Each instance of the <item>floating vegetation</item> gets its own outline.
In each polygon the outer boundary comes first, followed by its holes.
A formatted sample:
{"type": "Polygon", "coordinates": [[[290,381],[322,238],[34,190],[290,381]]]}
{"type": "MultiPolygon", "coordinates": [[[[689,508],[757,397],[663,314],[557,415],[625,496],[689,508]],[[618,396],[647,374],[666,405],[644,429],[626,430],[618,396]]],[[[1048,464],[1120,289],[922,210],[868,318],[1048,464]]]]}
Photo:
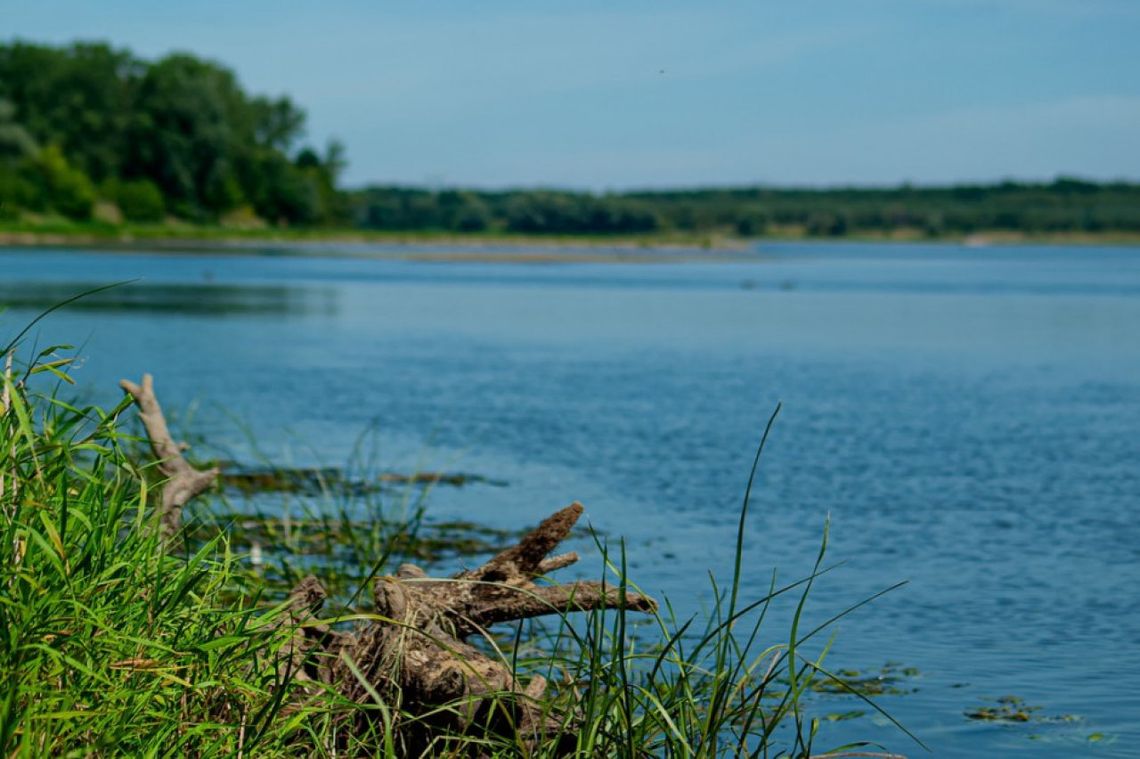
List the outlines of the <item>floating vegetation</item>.
{"type": "Polygon", "coordinates": [[[482,475],[465,473],[423,472],[411,474],[390,473],[382,473],[379,477],[380,482],[392,484],[403,484],[426,485],[443,484],[458,487],[470,484],[485,484],[498,487],[505,487],[508,483],[502,480],[491,479],[482,475]]]}
{"type": "Polygon", "coordinates": [[[851,710],[849,711],[827,714],[823,717],[826,721],[833,722],[844,721],[861,718],[867,715],[866,710],[851,710]]]}
{"type": "Polygon", "coordinates": [[[1042,707],[1028,704],[1023,698],[1013,695],[1005,695],[993,700],[990,704],[966,710],[964,715],[969,719],[979,721],[1001,723],[1073,723],[1083,720],[1080,716],[1069,714],[1050,716],[1040,714],[1042,707]]]}
{"type": "Polygon", "coordinates": [[[1117,736],[1099,731],[1086,733],[1087,726],[1084,716],[1072,714],[1047,715],[1042,706],[1029,704],[1023,698],[1013,695],[1007,695],[994,699],[985,699],[985,705],[969,708],[964,713],[966,718],[973,721],[1003,725],[1010,729],[1020,726],[1029,726],[1045,732],[1034,732],[1025,734],[1026,739],[1037,742],[1059,744],[1070,747],[1072,751],[1079,751],[1079,747],[1087,748],[1092,744],[1111,744],[1116,742],[1117,736]]]}
{"type": "Polygon", "coordinates": [[[505,481],[492,479],[478,474],[455,472],[382,473],[374,478],[350,477],[343,469],[335,467],[299,467],[295,468],[234,468],[229,471],[223,470],[220,480],[223,486],[248,496],[260,493],[285,493],[314,496],[329,493],[357,496],[381,491],[398,485],[425,486],[444,485],[459,487],[471,484],[485,484],[500,487],[508,485],[505,481]]]}
{"type": "Polygon", "coordinates": [[[918,691],[909,683],[920,676],[920,671],[914,667],[904,667],[900,662],[888,662],[876,672],[870,672],[853,669],[843,669],[833,672],[842,682],[824,678],[813,682],[812,687],[815,692],[839,695],[859,695],[868,697],[887,695],[904,695],[918,691]]]}
{"type": "Polygon", "coordinates": [[[994,704],[979,707],[965,712],[968,719],[991,722],[1030,722],[1034,717],[1034,713],[1040,710],[1040,706],[1029,706],[1018,696],[1003,696],[995,700],[994,704]]]}
{"type": "Polygon", "coordinates": [[[493,553],[508,544],[519,533],[509,530],[501,530],[465,521],[407,523],[323,518],[290,519],[264,516],[228,515],[200,522],[194,538],[207,541],[223,531],[235,546],[272,546],[274,552],[294,556],[335,557],[358,546],[362,548],[372,543],[371,536],[382,536],[390,556],[417,560],[430,565],[445,560],[493,553]]]}
{"type": "MultiPolygon", "coordinates": [[[[248,469],[236,471],[224,471],[219,479],[223,488],[235,490],[247,496],[259,493],[284,493],[308,495],[318,495],[334,489],[351,494],[362,494],[367,491],[366,483],[348,478],[340,468],[322,468],[260,469],[248,469]]],[[[378,486],[373,486],[372,491],[379,490],[378,486]]]]}
{"type": "Polygon", "coordinates": [[[1027,735],[1026,739],[1039,743],[1063,746],[1069,755],[1084,755],[1085,751],[1092,750],[1094,746],[1098,747],[1114,745],[1119,739],[1117,735],[1097,731],[1087,734],[1074,730],[1068,731],[1054,731],[1050,733],[1032,733],[1027,735]]]}
{"type": "MultiPolygon", "coordinates": [[[[833,670],[830,677],[819,677],[812,680],[808,690],[824,697],[851,697],[863,700],[885,696],[899,696],[915,693],[918,689],[908,683],[921,675],[920,670],[914,667],[904,666],[899,662],[889,661],[876,671],[859,670],[852,668],[833,670]]],[[[864,709],[846,709],[824,714],[819,718],[828,722],[843,722],[870,716],[870,712],[864,709]]],[[[787,697],[787,691],[783,689],[771,689],[764,694],[766,699],[779,701],[787,697]]],[[[781,679],[781,685],[789,685],[789,680],[781,679]]]]}

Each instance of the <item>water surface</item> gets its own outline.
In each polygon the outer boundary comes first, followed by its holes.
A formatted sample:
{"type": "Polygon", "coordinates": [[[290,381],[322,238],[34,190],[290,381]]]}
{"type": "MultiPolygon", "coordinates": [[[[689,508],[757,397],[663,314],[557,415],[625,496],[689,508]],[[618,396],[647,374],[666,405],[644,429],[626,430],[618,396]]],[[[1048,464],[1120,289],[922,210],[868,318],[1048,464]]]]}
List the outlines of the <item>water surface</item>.
{"type": "MultiPolygon", "coordinates": [[[[376,424],[385,468],[457,468],[508,481],[510,485],[435,492],[431,514],[517,528],[576,498],[586,504],[590,522],[610,539],[627,538],[634,579],[686,612],[704,609],[708,570],[727,577],[741,498],[755,444],[776,402],[784,404],[765,457],[747,531],[746,577],[750,593],[760,594],[775,566],[789,580],[809,571],[830,513],[830,559],[847,563],[820,583],[808,611],[817,621],[900,579],[911,583],[843,621],[829,662],[835,667],[874,671],[891,661],[915,670],[883,704],[942,756],[1127,756],[1140,738],[1140,532],[1136,517],[1140,476],[1140,253],[1130,249],[1045,247],[966,249],[949,245],[768,245],[711,264],[691,260],[596,263],[596,257],[542,264],[421,261],[363,247],[305,247],[206,254],[13,249],[0,250],[0,329],[10,334],[42,306],[95,284],[134,279],[132,285],[53,314],[30,333],[36,343],[73,342],[84,359],[75,377],[103,402],[116,400],[115,380],[153,371],[166,406],[193,414],[191,430],[240,459],[253,456],[236,416],[280,464],[343,463],[361,432],[376,424]],[[963,713],[1006,694],[1019,696],[1052,720],[1005,726],[967,720],[963,713]]],[[[916,756],[924,752],[870,716],[825,726],[825,742],[867,737],[916,756]]],[[[860,707],[849,700],[834,699],[834,713],[860,707]]]]}

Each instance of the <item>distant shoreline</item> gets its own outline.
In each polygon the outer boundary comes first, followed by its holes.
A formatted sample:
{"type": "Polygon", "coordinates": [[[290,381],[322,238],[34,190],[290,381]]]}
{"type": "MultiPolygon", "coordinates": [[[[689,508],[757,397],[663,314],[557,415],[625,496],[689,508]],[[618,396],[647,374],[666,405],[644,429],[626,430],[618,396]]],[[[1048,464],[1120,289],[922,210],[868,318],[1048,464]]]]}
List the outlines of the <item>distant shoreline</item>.
{"type": "MultiPolygon", "coordinates": [[[[1140,233],[1063,233],[1030,234],[1006,231],[981,232],[969,235],[925,235],[916,230],[899,230],[889,235],[857,234],[837,236],[813,236],[796,229],[777,230],[752,239],[721,234],[563,235],[484,233],[462,234],[440,231],[411,231],[311,228],[238,228],[215,226],[169,225],[113,226],[94,224],[0,224],[0,247],[49,247],[65,245],[89,248],[195,250],[222,250],[269,244],[292,245],[318,244],[469,248],[523,248],[551,254],[572,249],[587,251],[573,260],[595,259],[588,251],[620,251],[643,254],[652,251],[674,254],[741,253],[756,244],[779,242],[829,242],[957,244],[972,247],[1032,245],[1103,245],[1140,246],[1140,233]]],[[[486,254],[477,258],[520,260],[524,257],[519,253],[486,254]]],[[[448,255],[442,252],[428,259],[477,260],[472,254],[448,255]]]]}

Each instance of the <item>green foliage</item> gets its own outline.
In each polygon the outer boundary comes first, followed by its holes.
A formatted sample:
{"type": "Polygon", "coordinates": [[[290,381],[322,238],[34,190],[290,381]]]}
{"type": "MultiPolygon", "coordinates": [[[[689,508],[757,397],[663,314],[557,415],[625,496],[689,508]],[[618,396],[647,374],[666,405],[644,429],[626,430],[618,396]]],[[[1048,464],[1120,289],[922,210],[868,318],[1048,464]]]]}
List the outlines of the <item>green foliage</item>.
{"type": "MultiPolygon", "coordinates": [[[[344,150],[338,144],[325,160],[294,162],[293,151],[304,130],[305,113],[286,97],[270,98],[246,94],[229,68],[180,52],[151,63],[103,44],[79,43],[60,48],[17,42],[0,46],[0,162],[33,154],[36,143],[57,146],[73,169],[99,183],[146,181],[158,189],[164,210],[190,220],[209,222],[248,202],[264,218],[294,225],[343,221],[345,208],[334,183],[344,164],[344,150]]],[[[56,185],[37,187],[48,194],[30,202],[9,187],[3,203],[39,211],[49,207],[77,219],[85,216],[73,181],[60,188],[68,197],[52,197],[56,185]]],[[[129,220],[159,220],[151,190],[129,189],[124,216],[129,220]]]]}
{"type": "Polygon", "coordinates": [[[21,210],[33,207],[37,202],[38,198],[37,189],[19,173],[13,169],[0,164],[0,219],[17,219],[21,210]]]}
{"type": "Polygon", "coordinates": [[[596,197],[585,193],[547,191],[494,193],[463,190],[430,191],[410,188],[387,187],[366,189],[353,197],[354,221],[359,226],[372,229],[408,230],[443,230],[459,232],[478,232],[490,229],[527,234],[650,234],[663,228],[660,217],[650,204],[617,196],[596,197]]]}
{"type": "Polygon", "coordinates": [[[478,195],[468,191],[447,191],[439,194],[438,201],[440,212],[440,226],[444,229],[467,233],[480,232],[488,229],[491,223],[491,215],[489,207],[478,195]]]}
{"type": "Polygon", "coordinates": [[[231,138],[231,124],[241,97],[234,76],[226,70],[187,55],[172,55],[149,67],[138,84],[137,113],[130,126],[130,150],[128,160],[132,172],[153,178],[179,214],[191,218],[202,217],[207,211],[224,212],[242,201],[240,189],[233,175],[234,142],[231,138]]]}
{"type": "Polygon", "coordinates": [[[4,486],[0,494],[0,573],[5,591],[0,610],[0,673],[6,685],[0,709],[0,747],[9,756],[67,755],[81,746],[94,753],[148,756],[159,744],[177,752],[212,753],[211,747],[233,745],[229,724],[233,695],[244,692],[256,701],[265,701],[265,685],[234,667],[248,645],[275,645],[266,628],[251,626],[252,612],[240,604],[225,604],[221,596],[232,565],[213,545],[187,560],[160,552],[153,531],[141,529],[149,518],[141,473],[125,456],[115,418],[123,407],[108,412],[92,407],[76,407],[25,389],[37,379],[65,379],[66,361],[47,351],[31,366],[5,379],[0,420],[0,467],[4,486]],[[220,630],[233,633],[218,640],[220,630]]]}
{"type": "Polygon", "coordinates": [[[51,210],[73,219],[80,220],[89,218],[96,199],[96,193],[90,180],[83,172],[71,167],[58,145],[50,145],[20,164],[20,170],[34,194],[31,206],[39,210],[51,210]]]}
{"type": "Polygon", "coordinates": [[[164,219],[166,211],[163,195],[155,183],[145,180],[113,181],[105,186],[103,194],[117,205],[126,220],[133,222],[159,222],[164,219]]]}
{"type": "Polygon", "coordinates": [[[321,220],[322,214],[319,178],[313,174],[315,170],[298,167],[278,152],[261,148],[250,159],[252,168],[249,190],[249,199],[258,215],[272,222],[310,224],[321,220]]]}
{"type": "Polygon", "coordinates": [[[766,213],[762,210],[750,210],[742,213],[736,221],[736,233],[742,237],[756,237],[764,234],[768,227],[769,223],[769,219],[766,213]]]}
{"type": "Polygon", "coordinates": [[[806,224],[808,235],[816,236],[841,237],[847,233],[849,226],[847,214],[841,211],[837,213],[824,211],[822,212],[813,212],[808,218],[806,224]]]}
{"type": "Polygon", "coordinates": [[[908,186],[891,189],[795,189],[761,188],[646,191],[603,195],[576,192],[519,190],[490,192],[449,190],[440,192],[398,187],[372,187],[351,195],[355,223],[365,228],[399,230],[489,231],[567,235],[634,235],[663,233],[739,235],[745,237],[779,234],[833,237],[906,233],[918,236],[964,235],[979,232],[1014,232],[1030,234],[1104,232],[1140,232],[1140,185],[1094,183],[1062,177],[1050,184],[1011,183],[918,189],[908,186]]]}
{"type": "Polygon", "coordinates": [[[138,75],[139,62],[128,53],[102,44],[79,43],[60,49],[20,42],[0,46],[0,97],[6,98],[15,106],[18,119],[40,144],[58,144],[73,165],[97,181],[120,174],[126,152],[127,126],[132,116],[131,102],[138,75]]]}
{"type": "Polygon", "coordinates": [[[38,149],[34,140],[25,128],[15,120],[15,108],[8,100],[0,99],[0,165],[20,160],[35,153],[38,149]]]}
{"type": "Polygon", "coordinates": [[[506,226],[511,232],[572,234],[589,232],[602,233],[645,233],[655,231],[660,224],[653,211],[636,202],[621,198],[596,198],[590,195],[548,192],[515,195],[508,203],[506,210],[506,226]]]}

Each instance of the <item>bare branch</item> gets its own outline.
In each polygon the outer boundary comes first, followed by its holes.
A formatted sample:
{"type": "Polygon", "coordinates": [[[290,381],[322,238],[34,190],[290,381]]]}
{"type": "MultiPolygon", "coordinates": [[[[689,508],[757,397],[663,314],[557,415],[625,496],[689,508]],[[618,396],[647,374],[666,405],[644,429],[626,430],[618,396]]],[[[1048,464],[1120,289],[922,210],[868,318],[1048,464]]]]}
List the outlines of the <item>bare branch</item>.
{"type": "Polygon", "coordinates": [[[501,552],[477,570],[460,574],[456,579],[474,579],[497,581],[517,576],[529,579],[540,573],[540,564],[545,558],[569,533],[583,511],[582,504],[575,502],[550,516],[522,538],[518,544],[501,552]]]}
{"type": "Polygon", "coordinates": [[[516,590],[508,587],[496,588],[494,595],[483,599],[483,604],[467,611],[466,616],[474,624],[484,627],[498,623],[567,612],[620,608],[643,613],[653,613],[658,607],[652,598],[628,591],[623,597],[620,588],[593,581],[580,581],[564,585],[533,586],[516,590]]]}
{"type": "Polygon", "coordinates": [[[574,564],[580,559],[576,552],[571,551],[566,553],[557,555],[543,560],[538,566],[538,573],[542,576],[574,564]]]}
{"type": "Polygon", "coordinates": [[[154,392],[152,375],[144,374],[141,385],[125,380],[120,380],[120,386],[131,395],[139,409],[139,413],[160,471],[168,478],[163,488],[160,516],[160,524],[163,537],[168,538],[177,533],[181,526],[183,508],[190,500],[210,488],[221,471],[216,467],[205,470],[199,470],[190,465],[182,455],[182,447],[172,438],[160,405],[154,392]]]}

